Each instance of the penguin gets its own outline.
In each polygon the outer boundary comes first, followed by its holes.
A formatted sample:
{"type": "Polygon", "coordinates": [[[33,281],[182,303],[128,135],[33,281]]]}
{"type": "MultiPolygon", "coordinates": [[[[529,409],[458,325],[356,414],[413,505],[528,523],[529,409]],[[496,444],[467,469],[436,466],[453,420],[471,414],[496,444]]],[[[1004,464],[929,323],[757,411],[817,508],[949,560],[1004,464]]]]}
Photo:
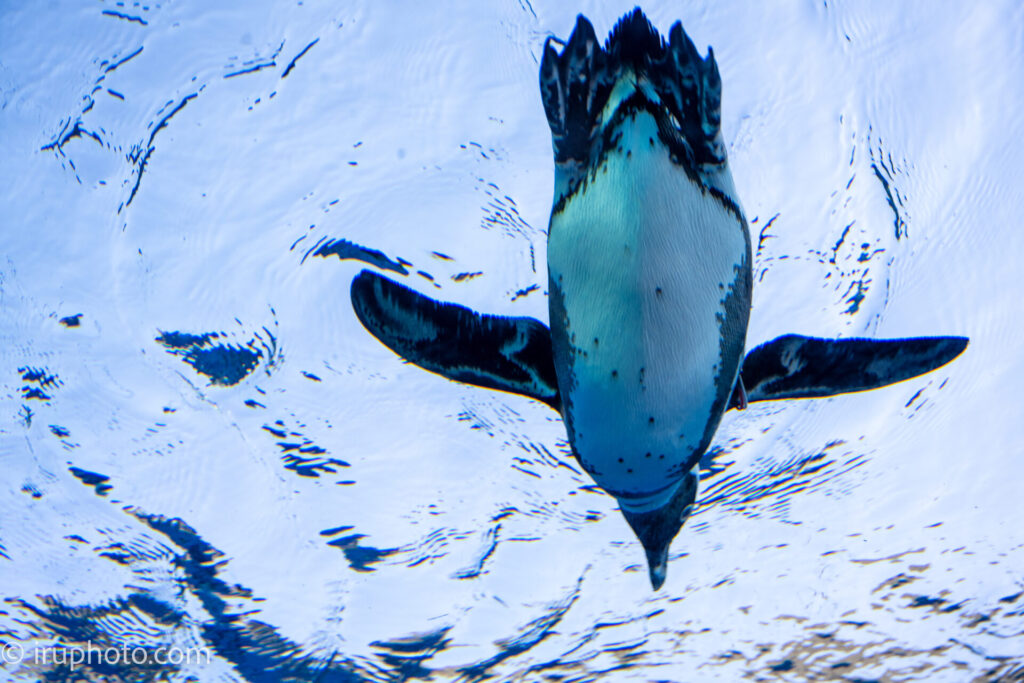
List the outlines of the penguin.
{"type": "Polygon", "coordinates": [[[712,52],[703,60],[677,21],[665,42],[638,8],[618,21],[603,50],[589,21],[580,17],[561,55],[547,41],[540,69],[541,93],[552,135],[555,163],[555,195],[548,233],[549,300],[553,356],[569,441],[584,470],[618,501],[625,518],[645,547],[652,584],[658,587],[664,580],[668,549],[697,493],[693,466],[709,445],[736,385],[749,317],[752,284],[751,247],[747,223],[737,202],[719,125],[721,82],[712,52]]]}
{"type": "Polygon", "coordinates": [[[752,265],[750,236],[729,169],[720,124],[721,80],[711,48],[703,59],[678,21],[664,39],[638,8],[621,18],[602,47],[590,22],[581,15],[560,53],[548,38],[540,67],[540,91],[551,132],[555,167],[555,187],[547,241],[549,325],[531,318],[485,315],[451,302],[440,302],[367,269],[351,282],[351,302],[361,324],[386,346],[410,362],[452,380],[532,397],[561,412],[572,454],[597,485],[613,497],[644,550],[653,590],[665,582],[670,545],[694,507],[698,485],[696,467],[712,441],[724,413],[756,401],[823,397],[879,388],[929,372],[955,359],[968,345],[965,337],[923,337],[908,339],[825,339],[787,334],[744,354],[751,305],[752,265]]]}

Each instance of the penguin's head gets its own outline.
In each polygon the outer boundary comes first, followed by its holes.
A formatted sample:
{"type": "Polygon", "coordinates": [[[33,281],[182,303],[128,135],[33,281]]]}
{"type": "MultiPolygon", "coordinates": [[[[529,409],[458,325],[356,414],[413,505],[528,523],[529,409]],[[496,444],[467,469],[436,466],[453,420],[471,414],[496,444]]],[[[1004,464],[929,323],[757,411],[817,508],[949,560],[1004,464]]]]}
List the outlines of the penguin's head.
{"type": "Polygon", "coordinates": [[[669,549],[672,541],[691,513],[697,490],[698,478],[693,472],[689,472],[683,478],[666,503],[659,507],[649,511],[637,512],[631,511],[627,505],[620,505],[624,517],[644,547],[649,570],[650,581],[654,590],[658,590],[664,582],[666,577],[669,549]]]}

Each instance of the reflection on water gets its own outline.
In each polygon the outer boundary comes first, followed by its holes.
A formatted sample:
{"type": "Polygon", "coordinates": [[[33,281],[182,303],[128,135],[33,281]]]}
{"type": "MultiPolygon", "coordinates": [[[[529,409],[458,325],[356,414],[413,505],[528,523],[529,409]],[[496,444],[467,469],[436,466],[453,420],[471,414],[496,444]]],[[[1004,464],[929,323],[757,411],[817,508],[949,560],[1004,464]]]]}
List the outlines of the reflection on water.
{"type": "MultiPolygon", "coordinates": [[[[1020,159],[1010,141],[1021,139],[1022,10],[1011,2],[930,11],[885,3],[752,8],[731,3],[644,7],[661,30],[680,18],[699,46],[713,44],[724,82],[723,131],[755,243],[755,299],[748,348],[784,333],[836,336],[967,335],[973,344],[956,364],[878,392],[819,401],[760,404],[726,418],[701,468],[699,507],[673,545],[670,580],[655,594],[646,581],[642,551],[608,498],[570,460],[562,423],[551,409],[519,397],[459,386],[406,365],[365,333],[351,311],[347,286],[367,263],[433,296],[488,312],[546,318],[545,231],[552,186],[550,142],[537,90],[537,62],[546,35],[567,36],[579,7],[523,1],[496,8],[466,2],[447,13],[373,2],[318,8],[302,3],[212,9],[198,2],[23,5],[0,8],[0,127],[4,254],[0,264],[0,470],[0,671],[13,680],[615,680],[1013,680],[1022,676],[1024,521],[1017,497],[1021,437],[1015,379],[1024,377],[1016,299],[1020,159]],[[54,644],[143,648],[145,661],[78,667],[33,661],[32,653],[54,644]],[[174,646],[212,652],[210,661],[157,666],[156,649],[174,646]]],[[[630,4],[582,9],[603,32],[630,4]]]]}

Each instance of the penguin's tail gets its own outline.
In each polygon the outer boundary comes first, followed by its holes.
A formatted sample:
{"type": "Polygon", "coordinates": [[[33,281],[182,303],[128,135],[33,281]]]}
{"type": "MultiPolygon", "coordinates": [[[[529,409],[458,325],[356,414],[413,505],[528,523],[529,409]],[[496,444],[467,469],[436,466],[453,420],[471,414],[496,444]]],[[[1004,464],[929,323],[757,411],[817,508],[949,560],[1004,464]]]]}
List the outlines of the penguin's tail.
{"type": "Polygon", "coordinates": [[[609,122],[602,120],[602,115],[615,116],[618,112],[604,112],[618,80],[625,78],[648,81],[654,90],[638,102],[627,96],[616,108],[642,106],[658,117],[659,136],[680,160],[694,165],[720,164],[725,161],[725,151],[720,132],[721,78],[711,48],[703,59],[678,21],[672,26],[666,41],[638,7],[621,18],[602,47],[590,22],[582,15],[578,16],[573,32],[559,55],[554,45],[558,40],[550,36],[545,45],[540,71],[540,89],[553,140],[556,162],[589,164],[602,148],[601,137],[609,122]]]}

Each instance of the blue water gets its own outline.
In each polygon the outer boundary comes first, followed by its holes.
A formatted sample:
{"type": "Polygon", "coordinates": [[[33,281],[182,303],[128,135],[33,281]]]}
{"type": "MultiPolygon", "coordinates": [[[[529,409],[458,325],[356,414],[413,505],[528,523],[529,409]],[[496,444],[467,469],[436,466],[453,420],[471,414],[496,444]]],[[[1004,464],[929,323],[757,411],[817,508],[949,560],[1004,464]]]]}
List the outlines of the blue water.
{"type": "Polygon", "coordinates": [[[724,81],[722,128],[755,247],[754,302],[747,348],[785,333],[832,336],[966,335],[972,344],[957,361],[931,374],[874,392],[822,400],[763,403],[727,416],[702,464],[698,509],[673,544],[666,585],[652,593],[640,547],[614,504],[572,461],[558,414],[531,400],[452,383],[404,363],[361,328],[349,305],[348,285],[362,267],[377,268],[433,297],[497,314],[547,317],[545,243],[553,180],[550,141],[536,83],[544,37],[567,36],[579,11],[605,33],[631,3],[460,2],[438,7],[383,2],[254,2],[223,5],[184,0],[172,3],[67,2],[0,4],[0,619],[0,680],[76,680],[75,675],[171,681],[394,680],[844,680],[913,681],[1011,680],[1024,674],[1024,510],[1018,501],[1024,446],[1018,389],[1024,377],[1018,286],[1024,167],[1024,9],[1017,3],[660,3],[643,7],[662,32],[679,18],[700,49],[712,44],[724,81]],[[70,666],[40,659],[47,647],[90,646],[142,648],[148,660],[70,666]],[[208,652],[204,661],[160,666],[155,652],[170,647],[208,652]]]}

